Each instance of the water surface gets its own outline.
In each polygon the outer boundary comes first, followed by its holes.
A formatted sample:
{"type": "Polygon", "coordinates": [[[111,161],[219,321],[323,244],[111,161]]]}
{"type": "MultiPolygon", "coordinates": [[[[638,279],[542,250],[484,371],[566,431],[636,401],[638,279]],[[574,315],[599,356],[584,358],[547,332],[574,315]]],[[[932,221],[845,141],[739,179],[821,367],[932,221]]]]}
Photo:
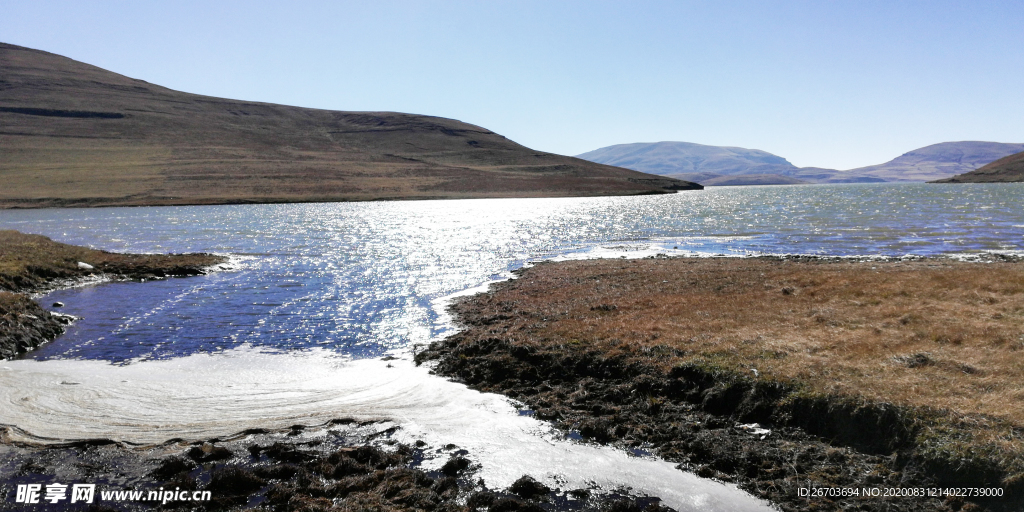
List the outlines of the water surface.
{"type": "Polygon", "coordinates": [[[665,196],[212,206],[0,211],[0,226],[48,235],[56,240],[110,250],[137,252],[213,252],[238,256],[238,270],[201,277],[138,284],[121,283],[59,291],[46,299],[68,304],[64,311],[83,318],[63,337],[33,354],[36,358],[83,358],[113,361],[175,357],[248,345],[280,350],[321,347],[356,357],[373,357],[394,349],[426,342],[450,329],[437,304],[438,298],[500,278],[529,261],[548,258],[657,254],[728,254],[929,255],[991,251],[1024,251],[1024,184],[963,185],[875,184],[863,185],[759,187],[724,187],[665,196]]]}

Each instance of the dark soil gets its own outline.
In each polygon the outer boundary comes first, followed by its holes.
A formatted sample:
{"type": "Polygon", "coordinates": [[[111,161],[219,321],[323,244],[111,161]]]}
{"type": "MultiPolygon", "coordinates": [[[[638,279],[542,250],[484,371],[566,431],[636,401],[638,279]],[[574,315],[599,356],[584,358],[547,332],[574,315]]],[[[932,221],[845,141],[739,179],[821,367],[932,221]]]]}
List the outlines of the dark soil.
{"type": "Polygon", "coordinates": [[[0,359],[10,359],[32,350],[62,334],[66,326],[70,321],[70,317],[53,314],[39,306],[36,302],[24,295],[5,292],[0,292],[0,359]]]}

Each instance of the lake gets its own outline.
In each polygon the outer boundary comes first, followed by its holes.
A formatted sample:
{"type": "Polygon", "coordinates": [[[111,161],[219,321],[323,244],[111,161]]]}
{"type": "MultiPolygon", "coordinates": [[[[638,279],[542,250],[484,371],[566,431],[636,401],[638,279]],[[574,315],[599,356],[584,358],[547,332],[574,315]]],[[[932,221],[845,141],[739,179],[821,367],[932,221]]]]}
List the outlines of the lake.
{"type": "Polygon", "coordinates": [[[64,301],[63,312],[81,317],[63,337],[20,360],[0,363],[0,403],[5,407],[2,422],[37,440],[102,437],[142,443],[226,435],[252,427],[273,428],[345,417],[386,420],[400,426],[399,439],[458,444],[483,465],[480,477],[498,488],[526,473],[561,486],[631,487],[637,492],[659,496],[678,510],[766,510],[765,505],[732,487],[685,474],[668,463],[607,448],[565,441],[545,424],[517,413],[516,405],[496,395],[481,394],[433,376],[409,361],[410,349],[453,331],[444,309],[446,298],[512,276],[511,271],[532,261],[559,258],[789,254],[853,256],[921,256],[1024,251],[1024,184],[962,185],[872,184],[860,185],[713,188],[664,196],[30,210],[0,211],[0,227],[47,235],[58,241],[125,252],[213,252],[232,256],[229,268],[200,277],[86,286],[53,292],[40,302],[64,301]]]}
{"type": "Polygon", "coordinates": [[[175,357],[248,345],[277,350],[322,347],[354,357],[377,357],[390,350],[427,342],[451,329],[437,300],[509,275],[531,260],[597,256],[803,254],[851,256],[876,255],[891,256],[1023,251],[1024,239],[1024,184],[964,185],[874,184],[823,186],[725,187],[665,196],[208,206],[0,211],[0,227],[47,235],[58,241],[123,252],[211,252],[234,255],[234,270],[196,278],[159,281],[142,286],[124,283],[59,291],[46,300],[66,302],[64,312],[82,317],[61,340],[32,354],[37,358],[80,358],[119,361],[175,357]]]}

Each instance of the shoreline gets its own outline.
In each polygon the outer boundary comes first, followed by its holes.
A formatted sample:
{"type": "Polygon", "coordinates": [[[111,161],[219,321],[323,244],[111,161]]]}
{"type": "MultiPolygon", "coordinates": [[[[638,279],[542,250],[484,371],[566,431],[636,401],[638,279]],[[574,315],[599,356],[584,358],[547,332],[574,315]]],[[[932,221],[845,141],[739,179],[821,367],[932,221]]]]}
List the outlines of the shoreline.
{"type": "MultiPolygon", "coordinates": [[[[66,467],[97,466],[89,451],[77,445],[103,446],[134,461],[153,447],[176,443],[178,454],[204,442],[219,446],[231,439],[250,436],[253,426],[286,433],[303,424],[311,432],[333,423],[329,418],[352,418],[358,423],[374,424],[377,431],[390,431],[389,440],[427,450],[431,460],[420,465],[427,472],[441,468],[456,451],[472,463],[472,481],[499,495],[527,475],[554,489],[545,496],[558,505],[554,510],[599,509],[624,498],[651,505],[656,501],[682,511],[708,510],[689,506],[697,498],[719,506],[715,510],[769,510],[767,506],[731,487],[676,470],[670,463],[567,439],[545,423],[518,413],[516,406],[500,395],[483,395],[416,367],[407,359],[362,360],[356,365],[333,365],[334,356],[251,354],[232,366],[221,356],[177,364],[165,361],[140,363],[109,368],[104,364],[92,364],[85,368],[71,361],[61,365],[81,372],[50,372],[45,368],[62,362],[16,361],[7,377],[20,372],[31,388],[4,394],[2,401],[22,410],[22,397],[51,401],[82,396],[83,401],[71,407],[30,407],[24,415],[15,410],[6,423],[25,426],[32,436],[9,429],[11,444],[29,447],[66,439],[92,439],[85,443],[62,443],[60,447],[32,449],[28,457],[43,466],[33,471],[34,484],[66,467]],[[281,396],[279,390],[295,391],[295,385],[274,386],[275,379],[237,379],[237,373],[216,371],[233,367],[249,373],[284,357],[280,372],[290,375],[288,382],[308,384],[308,393],[291,393],[270,403],[265,400],[244,401],[251,392],[281,396]],[[217,395],[206,400],[191,391],[179,392],[178,377],[202,395],[217,395]],[[123,418],[136,418],[135,410],[163,410],[161,415],[143,414],[127,425],[123,418]],[[339,398],[302,405],[325,391],[339,398]],[[91,412],[114,420],[92,427],[91,412]],[[379,392],[389,380],[398,384],[400,393],[379,392]],[[30,410],[54,411],[36,424],[30,410]],[[30,365],[46,372],[41,380],[24,371],[30,365]],[[562,507],[562,500],[571,500],[573,507],[562,507]],[[589,495],[585,503],[573,495],[589,495]],[[395,404],[380,408],[377,401],[395,404]],[[76,426],[75,417],[82,417],[82,426],[76,426]],[[339,378],[351,383],[338,387],[339,378]],[[67,463],[47,462],[52,459],[64,459],[67,463]],[[372,389],[373,400],[365,396],[372,389]],[[103,383],[130,383],[109,386],[103,383]],[[232,385],[219,388],[218,382],[232,385]]],[[[152,488],[165,483],[146,477],[147,468],[125,474],[152,488]]],[[[236,462],[247,471],[257,471],[264,461],[243,457],[236,462]]],[[[118,476],[116,469],[100,466],[95,477],[118,476]]],[[[286,435],[279,442],[294,445],[302,440],[286,435]]],[[[13,462],[12,470],[4,475],[15,475],[22,464],[13,462]]],[[[249,444],[231,451],[243,456],[249,444]]],[[[254,498],[265,494],[265,489],[253,492],[254,498]]],[[[0,466],[8,457],[0,455],[0,466]]]]}
{"type": "MultiPolygon", "coordinates": [[[[432,447],[423,442],[395,441],[384,423],[365,420],[342,419],[311,426],[296,425],[282,430],[248,429],[233,435],[189,440],[172,439],[155,444],[139,445],[99,437],[50,444],[56,439],[21,437],[13,425],[0,426],[0,467],[5,475],[0,481],[1,500],[13,503],[17,485],[59,482],[98,483],[97,489],[175,489],[212,491],[214,509],[245,509],[255,502],[275,510],[326,510],[336,505],[392,511],[419,510],[528,510],[601,511],[609,509],[661,511],[659,500],[604,487],[551,489],[525,473],[508,488],[489,488],[475,478],[480,470],[474,461],[474,454],[449,443],[432,447]],[[352,425],[358,428],[382,425],[382,440],[331,432],[352,425]],[[419,467],[426,451],[448,454],[448,461],[433,470],[419,467]],[[315,432],[314,439],[302,439],[306,432],[315,432]]],[[[28,296],[89,280],[126,279],[143,280],[204,273],[208,265],[223,263],[223,257],[208,255],[129,255],[108,253],[57,243],[45,237],[8,231],[0,233],[4,240],[0,281],[21,293],[5,293],[32,308],[38,321],[60,321],[59,314],[48,312],[28,296]],[[11,253],[27,253],[34,258],[10,258],[11,253]],[[20,267],[12,268],[11,261],[16,259],[20,267]],[[79,267],[80,260],[91,268],[79,267]]],[[[149,510],[147,505],[100,502],[92,510],[149,510]]],[[[63,333],[56,327],[38,339],[42,344],[63,333]]],[[[42,510],[59,509],[41,505],[42,510]]]]}
{"type": "MultiPolygon", "coordinates": [[[[743,287],[782,276],[770,273],[789,266],[796,270],[789,277],[805,275],[804,287],[774,281],[761,307],[769,311],[776,300],[807,299],[816,292],[822,305],[805,320],[792,312],[774,318],[782,325],[825,332],[833,345],[879,330],[896,332],[909,324],[925,335],[930,317],[912,317],[886,325],[842,315],[872,307],[868,296],[850,310],[835,306],[824,289],[811,283],[825,272],[839,272],[837,279],[855,282],[859,274],[889,272],[878,283],[934,273],[1001,269],[1020,279],[1021,258],[993,255],[984,263],[964,263],[938,258],[853,261],[813,257],[609,260],[574,260],[541,264],[519,271],[519,278],[494,284],[487,293],[457,300],[450,309],[465,329],[417,355],[417,362],[436,361],[435,371],[480,390],[501,393],[526,403],[536,415],[591,440],[651,451],[698,474],[730,482],[789,511],[817,510],[835,506],[858,506],[870,510],[1012,510],[1024,502],[1020,457],[1024,452],[1024,430],[1019,422],[995,415],[887,400],[838,387],[830,390],[773,367],[776,361],[798,358],[768,322],[761,323],[747,342],[721,343],[733,326],[712,310],[716,294],[743,294],[743,287]],[[908,498],[815,499],[797,496],[799,487],[901,487],[998,486],[1006,494],[1002,499],[908,498]],[[707,308],[702,319],[687,317],[656,300],[690,295],[707,308]],[[710,338],[673,339],[673,331],[688,322],[703,325],[710,338]],[[995,439],[988,434],[1005,428],[1011,437],[995,439]],[[754,359],[730,356],[730,349],[754,355],[754,359]]],[[[932,348],[882,360],[883,370],[911,379],[920,377],[918,367],[940,379],[958,371],[969,379],[1006,379],[998,367],[958,363],[948,350],[971,346],[971,339],[916,339],[909,330],[905,340],[884,339],[909,349],[924,343],[932,348]]],[[[1005,294],[979,298],[978,307],[1014,308],[1023,292],[1011,287],[1005,294]]],[[[802,349],[826,351],[815,364],[834,380],[843,377],[843,365],[832,367],[826,348],[805,340],[802,349]]],[[[1001,349],[1017,354],[1013,339],[1005,339],[1001,349]]]]}
{"type": "MultiPolygon", "coordinates": [[[[789,511],[819,510],[839,502],[793,498],[787,494],[797,483],[870,486],[937,485],[948,483],[936,476],[936,460],[942,472],[942,454],[916,454],[908,441],[930,417],[884,403],[878,404],[848,396],[831,397],[809,394],[798,383],[730,369],[723,361],[665,367],[663,363],[678,352],[660,342],[647,348],[640,359],[619,344],[611,353],[580,338],[557,341],[522,338],[518,345],[500,339],[515,322],[558,324],[562,314],[536,316],[552,297],[550,283],[533,289],[535,295],[517,311],[491,312],[497,294],[551,268],[609,265],[621,269],[683,262],[725,266],[731,273],[744,265],[868,266],[872,265],[979,266],[938,258],[839,258],[808,256],[776,256],[755,258],[680,258],[651,257],[640,260],[574,260],[542,263],[516,272],[520,279],[492,283],[490,292],[456,299],[452,307],[455,318],[467,328],[417,354],[417,361],[438,360],[437,373],[458,378],[477,390],[496,391],[530,405],[529,414],[552,421],[573,434],[601,444],[615,444],[639,454],[652,452],[698,475],[732,483],[789,511]],[[846,431],[828,432],[838,422],[857,422],[861,428],[885,427],[875,441],[846,431]],[[815,425],[799,419],[815,415],[825,418],[815,425]],[[788,477],[786,465],[793,466],[793,478],[788,477]]],[[[161,464],[192,458],[191,474],[201,465],[202,478],[190,475],[192,487],[203,488],[216,471],[232,471],[233,477],[264,483],[247,498],[269,500],[269,491],[281,485],[293,487],[291,497],[325,492],[303,488],[300,471],[281,478],[259,474],[263,448],[236,446],[232,453],[250,452],[249,459],[235,457],[231,466],[188,456],[180,441],[179,452],[163,456],[161,464]]],[[[426,475],[433,479],[425,489],[405,488],[411,492],[433,492],[429,500],[440,508],[449,498],[458,504],[486,492],[477,502],[487,507],[507,498],[518,504],[509,510],[528,510],[566,497],[557,490],[527,497],[481,489],[446,497],[432,488],[443,477],[426,475]]],[[[900,498],[854,502],[865,510],[1013,510],[1002,502],[950,499],[910,501],[900,498]]],[[[593,302],[585,310],[600,320],[625,313],[631,306],[595,295],[591,275],[574,268],[563,288],[588,291],[577,296],[593,302]]],[[[89,441],[43,448],[4,442],[45,461],[63,457],[89,464],[90,449],[112,443],[89,441]]],[[[1018,492],[1020,480],[1006,474],[985,474],[976,483],[987,485],[996,480],[1010,492],[1018,492]]],[[[986,265],[1021,265],[1021,258],[989,254],[986,265]]],[[[31,474],[56,474],[57,466],[25,464],[31,474]]],[[[219,438],[189,444],[187,451],[215,449],[219,438]]],[[[323,458],[301,456],[310,461],[312,473],[323,479],[323,458]]],[[[645,294],[670,281],[646,278],[642,282],[645,294]]],[[[787,292],[785,286],[776,291],[785,296],[805,296],[810,287],[798,287],[787,292]]],[[[139,448],[113,443],[124,457],[136,457],[139,448]]],[[[407,471],[410,458],[389,465],[387,471],[407,471]]],[[[599,276],[605,290],[617,282],[606,271],[599,276]]],[[[920,364],[927,367],[949,365],[940,356],[920,364]]],[[[636,325],[637,332],[662,335],[661,330],[636,325]]],[[[282,439],[290,453],[305,446],[282,439]]],[[[150,468],[133,476],[153,482],[150,468]]],[[[596,510],[609,502],[586,498],[596,510]]],[[[842,323],[842,318],[832,317],[814,323],[842,323]]],[[[414,459],[417,446],[402,449],[414,459]]],[[[634,506],[657,505],[633,498],[634,506]]],[[[411,483],[428,481],[414,474],[411,483]]],[[[384,505],[397,507],[408,505],[395,502],[384,505]]],[[[255,431],[238,434],[253,437],[255,431]]]]}
{"type": "Polygon", "coordinates": [[[49,311],[34,300],[37,296],[92,280],[144,280],[205,275],[211,267],[227,262],[227,257],[208,254],[129,254],[113,253],[60,243],[41,235],[26,234],[11,230],[0,230],[0,360],[20,357],[63,334],[66,326],[75,319],[71,316],[49,311]]]}

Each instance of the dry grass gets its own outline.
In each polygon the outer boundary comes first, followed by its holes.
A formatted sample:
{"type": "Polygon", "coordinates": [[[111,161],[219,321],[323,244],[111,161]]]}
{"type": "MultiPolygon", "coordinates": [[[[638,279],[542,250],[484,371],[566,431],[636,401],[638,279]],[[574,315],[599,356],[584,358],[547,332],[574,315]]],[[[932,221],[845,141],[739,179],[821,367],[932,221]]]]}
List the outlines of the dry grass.
{"type": "Polygon", "coordinates": [[[515,312],[515,326],[507,334],[529,343],[582,345],[615,355],[623,355],[665,368],[681,364],[701,364],[759,378],[791,382],[810,393],[849,396],[899,405],[922,411],[939,411],[949,422],[971,427],[970,437],[1004,453],[1024,454],[1021,428],[1024,424],[1024,262],[970,263],[941,260],[885,262],[780,261],[776,259],[650,259],[637,261],[605,260],[542,264],[526,272],[522,278],[499,288],[489,299],[497,311],[515,312]]]}

